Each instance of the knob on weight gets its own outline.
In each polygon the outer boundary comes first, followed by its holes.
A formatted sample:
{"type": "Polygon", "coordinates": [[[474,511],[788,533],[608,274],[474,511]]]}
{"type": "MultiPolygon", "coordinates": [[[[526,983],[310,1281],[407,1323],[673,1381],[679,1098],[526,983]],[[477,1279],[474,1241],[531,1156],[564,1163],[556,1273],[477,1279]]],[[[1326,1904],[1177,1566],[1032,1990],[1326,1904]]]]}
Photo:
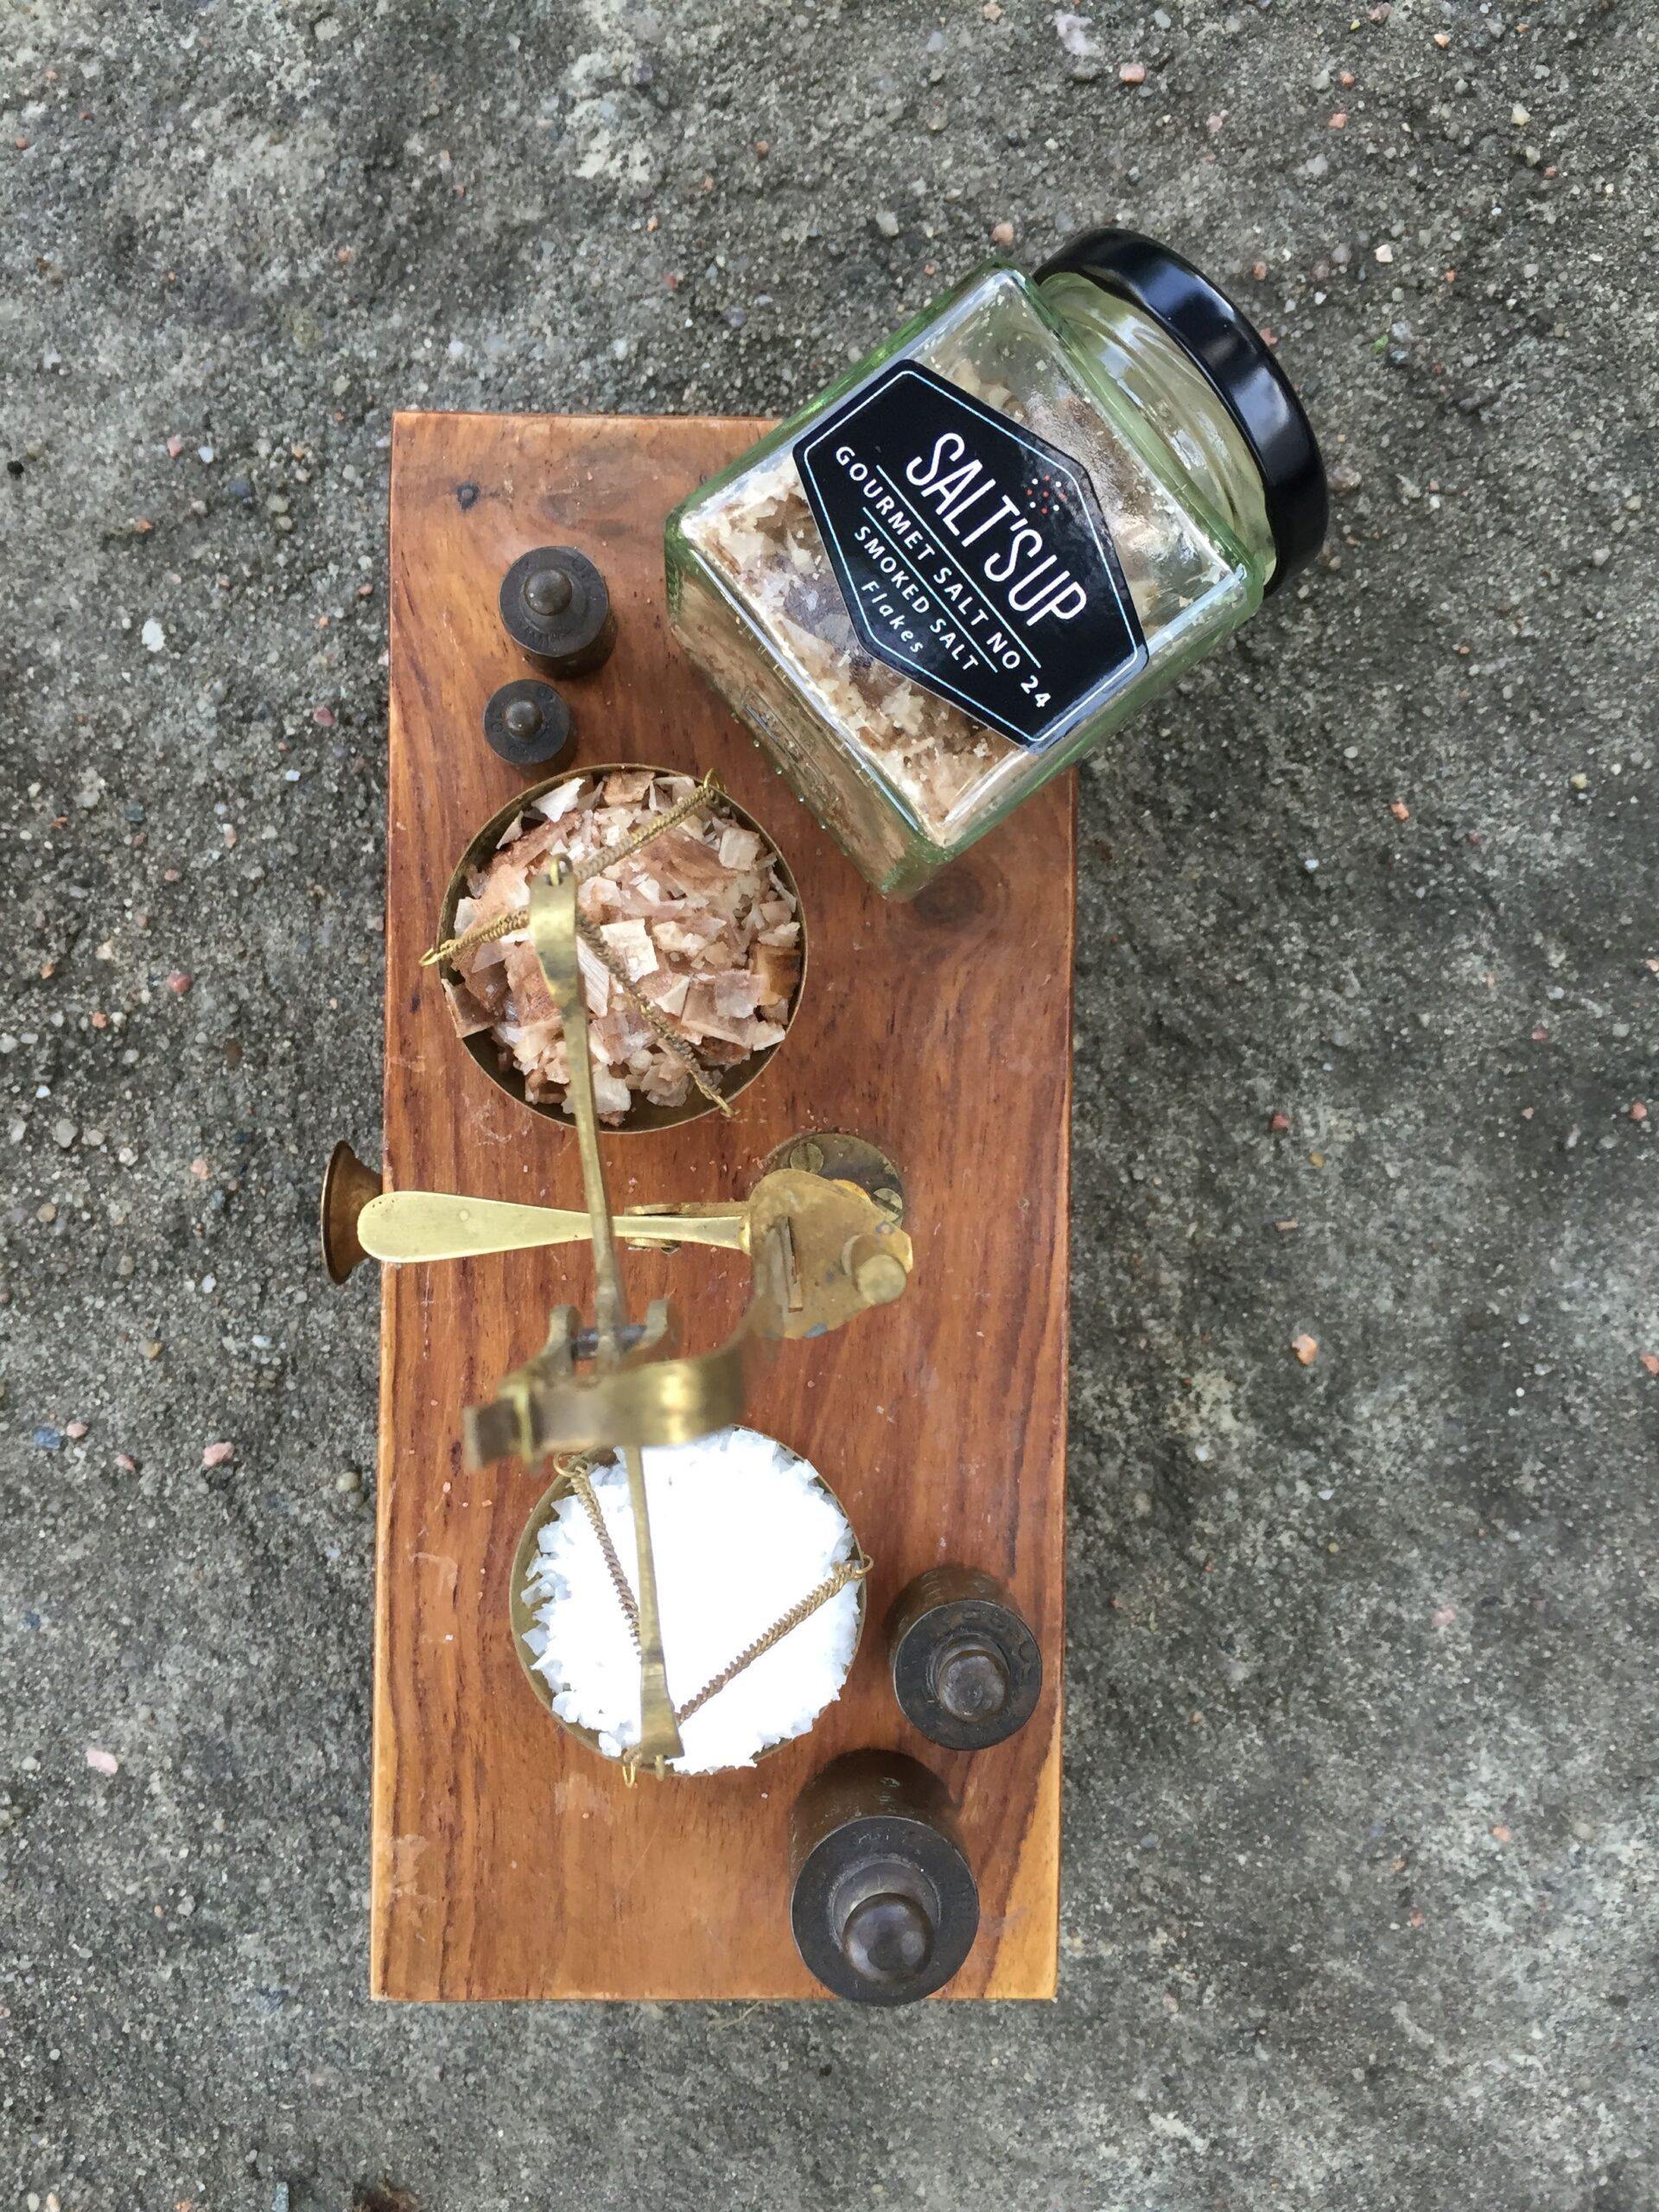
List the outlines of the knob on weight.
{"type": "Polygon", "coordinates": [[[901,1592],[888,1618],[888,1649],[894,1694],[905,1715],[930,1740],[949,1749],[977,1750],[1001,1741],[1019,1730],[1033,1711],[1043,1682],[1041,1653],[1034,1637],[1001,1584],[976,1569],[947,1567],[924,1573],[901,1592]]]}
{"type": "Polygon", "coordinates": [[[500,588],[499,609],[503,624],[516,644],[556,674],[569,676],[586,672],[602,664],[614,644],[615,626],[604,577],[592,562],[571,547],[541,547],[522,555],[511,566],[500,588]]]}
{"type": "Polygon", "coordinates": [[[975,1940],[978,1923],[977,1888],[943,1785],[924,1766],[899,1754],[866,1751],[837,1759],[815,1777],[796,1804],[791,1827],[791,1926],[802,1959],[817,1978],[835,1993],[855,2002],[888,2005],[914,2001],[939,1988],[958,1971],[975,1940]]]}
{"type": "Polygon", "coordinates": [[[894,1986],[925,1973],[933,1949],[933,1929],[925,1905],[899,1885],[861,1897],[841,1923],[841,1949],[849,1967],[865,1983],[894,1986]]]}

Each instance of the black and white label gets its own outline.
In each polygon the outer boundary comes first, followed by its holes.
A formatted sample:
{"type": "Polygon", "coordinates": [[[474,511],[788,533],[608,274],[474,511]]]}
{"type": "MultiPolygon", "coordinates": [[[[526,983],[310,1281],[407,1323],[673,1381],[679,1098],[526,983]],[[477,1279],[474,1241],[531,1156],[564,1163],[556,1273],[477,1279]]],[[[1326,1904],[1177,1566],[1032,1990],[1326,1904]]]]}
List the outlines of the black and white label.
{"type": "Polygon", "coordinates": [[[1027,748],[1043,747],[1065,734],[1147,662],[1147,651],[1105,520],[1086,472],[1067,455],[913,360],[897,359],[795,444],[792,454],[855,631],[880,659],[1027,748]]]}

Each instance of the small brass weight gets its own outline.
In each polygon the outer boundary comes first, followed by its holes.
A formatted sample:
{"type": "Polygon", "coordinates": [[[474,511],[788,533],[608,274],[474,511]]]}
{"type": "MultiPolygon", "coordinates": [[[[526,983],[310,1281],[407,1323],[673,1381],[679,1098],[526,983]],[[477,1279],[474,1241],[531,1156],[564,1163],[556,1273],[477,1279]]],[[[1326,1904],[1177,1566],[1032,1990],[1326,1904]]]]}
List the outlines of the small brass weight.
{"type": "Polygon", "coordinates": [[[948,1749],[975,1751],[1001,1742],[1022,1727],[1035,1708],[1042,1682],[1042,1659],[1038,1642],[1003,1586],[985,1573],[957,1565],[929,1569],[899,1594],[887,1622],[889,1662],[895,1700],[907,1719],[933,1743],[948,1749]]]}
{"type": "Polygon", "coordinates": [[[531,888],[530,938],[566,1031],[586,1211],[537,1207],[437,1192],[381,1190],[377,1178],[342,1144],[331,1159],[322,1192],[322,1252],[331,1279],[342,1282],[364,1256],[394,1264],[457,1259],[589,1240],[596,1284],[591,1322],[568,1306],[554,1308],[543,1350],[501,1379],[493,1397],[465,1414],[467,1459],[473,1469],[515,1454],[530,1466],[575,1452],[616,1452],[626,1468],[635,1536],[641,1732],[626,1763],[663,1774],[682,1748],[665,1674],[641,1447],[683,1443],[741,1420],[749,1372],[779,1340],[815,1338],[903,1295],[913,1261],[898,1172],[876,1147],[836,1133],[812,1133],[779,1148],[744,1200],[714,1204],[663,1204],[613,1216],[606,1187],[588,1056],[586,1002],[577,961],[577,883],[562,861],[531,888]],[[680,1354],[672,1306],[657,1299],[637,1322],[630,1316],[618,1264],[618,1246],[715,1247],[745,1254],[753,1269],[750,1300],[733,1337],[711,1352],[680,1354]]]}

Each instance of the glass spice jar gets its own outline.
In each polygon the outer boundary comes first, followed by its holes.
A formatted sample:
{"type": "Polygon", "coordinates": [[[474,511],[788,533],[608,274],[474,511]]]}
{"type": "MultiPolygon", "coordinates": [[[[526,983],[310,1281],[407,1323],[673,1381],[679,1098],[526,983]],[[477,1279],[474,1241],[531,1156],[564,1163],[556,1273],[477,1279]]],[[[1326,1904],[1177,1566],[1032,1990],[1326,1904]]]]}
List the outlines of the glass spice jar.
{"type": "Polygon", "coordinates": [[[1171,250],[1132,232],[1108,228],[1078,234],[1030,277],[1001,260],[983,265],[679,506],[667,524],[668,600],[675,633],[867,876],[883,892],[906,897],[1231,632],[1319,550],[1327,519],[1324,467],[1304,410],[1260,334],[1217,289],[1171,250]]]}

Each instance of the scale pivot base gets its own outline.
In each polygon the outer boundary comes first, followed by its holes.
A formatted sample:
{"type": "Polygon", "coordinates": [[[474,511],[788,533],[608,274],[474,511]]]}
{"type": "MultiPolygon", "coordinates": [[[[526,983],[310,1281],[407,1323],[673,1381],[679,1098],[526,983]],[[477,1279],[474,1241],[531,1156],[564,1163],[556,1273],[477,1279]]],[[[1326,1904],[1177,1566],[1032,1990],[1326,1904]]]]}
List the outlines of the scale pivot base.
{"type": "Polygon", "coordinates": [[[902,1224],[905,1213],[905,1193],[901,1174],[891,1158],[869,1141],[843,1131],[802,1131],[772,1151],[762,1163],[762,1174],[792,1168],[854,1184],[878,1204],[896,1225],[902,1224]]]}

